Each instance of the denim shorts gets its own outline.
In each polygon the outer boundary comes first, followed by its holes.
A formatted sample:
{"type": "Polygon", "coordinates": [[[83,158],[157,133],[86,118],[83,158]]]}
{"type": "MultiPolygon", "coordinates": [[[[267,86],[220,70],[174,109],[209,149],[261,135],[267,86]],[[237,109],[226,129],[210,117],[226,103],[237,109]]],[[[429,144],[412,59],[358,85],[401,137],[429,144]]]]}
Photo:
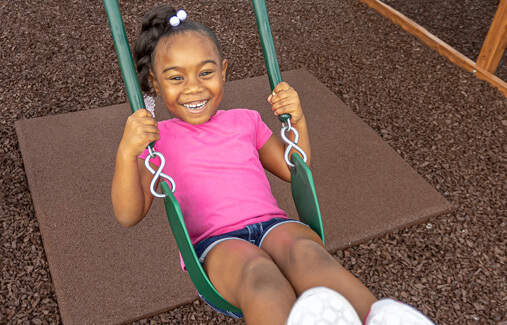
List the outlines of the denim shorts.
{"type": "MultiPolygon", "coordinates": [[[[260,247],[268,234],[275,228],[280,225],[293,222],[302,224],[306,226],[308,225],[296,220],[281,218],[274,218],[264,222],[248,225],[241,229],[205,239],[194,246],[196,254],[201,264],[203,263],[205,258],[212,248],[224,241],[233,239],[246,241],[260,247]]],[[[243,314],[232,312],[218,308],[205,299],[202,295],[200,295],[201,299],[209,305],[215,310],[221,313],[234,318],[243,318],[243,314]]]]}

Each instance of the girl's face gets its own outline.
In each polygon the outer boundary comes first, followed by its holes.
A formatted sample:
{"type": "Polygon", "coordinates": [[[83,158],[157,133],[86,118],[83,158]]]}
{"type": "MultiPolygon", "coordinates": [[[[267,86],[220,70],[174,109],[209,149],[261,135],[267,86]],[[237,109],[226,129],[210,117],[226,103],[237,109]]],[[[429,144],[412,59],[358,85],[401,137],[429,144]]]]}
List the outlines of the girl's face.
{"type": "Polygon", "coordinates": [[[201,33],[192,31],[177,34],[163,40],[157,44],[155,51],[153,69],[150,76],[157,95],[162,97],[164,103],[170,112],[183,121],[195,125],[206,123],[214,115],[223,96],[223,88],[227,66],[227,60],[221,60],[216,46],[209,37],[201,33]]]}

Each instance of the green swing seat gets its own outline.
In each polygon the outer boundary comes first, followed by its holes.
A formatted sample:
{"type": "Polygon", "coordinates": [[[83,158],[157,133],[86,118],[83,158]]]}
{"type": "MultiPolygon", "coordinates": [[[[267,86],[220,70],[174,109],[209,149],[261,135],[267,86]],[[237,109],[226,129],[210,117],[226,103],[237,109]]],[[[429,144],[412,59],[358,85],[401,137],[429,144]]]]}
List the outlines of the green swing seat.
{"type": "MultiPolygon", "coordinates": [[[[162,192],[166,195],[164,201],[168,220],[190,277],[199,293],[205,297],[209,302],[222,309],[241,314],[241,310],[232,305],[219,294],[211,283],[198,259],[191,243],[179,205],[169,185],[163,180],[161,183],[162,192]]],[[[293,153],[291,159],[295,166],[291,168],[291,185],[293,197],[300,220],[308,225],[324,240],[324,236],[320,212],[315,191],[311,171],[301,157],[297,154],[293,153]]]]}
{"type": "MultiPolygon", "coordinates": [[[[242,313],[240,309],[234,306],[224,299],[216,290],[210,281],[197,257],[189,236],[180,207],[170,187],[165,180],[161,180],[161,185],[167,217],[171,228],[189,275],[199,293],[218,308],[238,314],[242,313]]],[[[293,153],[290,159],[294,165],[291,169],[291,188],[293,198],[300,220],[310,226],[321,238],[324,243],[324,234],[320,212],[311,171],[299,154],[293,153]]],[[[103,0],[105,7],[129,100],[133,112],[145,106],[142,96],[119,7],[117,0],[103,0]]],[[[252,0],[253,4],[270,84],[272,91],[278,83],[282,81],[268,18],[266,5],[263,0],[252,0]]],[[[290,115],[280,116],[280,121],[285,122],[290,119],[290,115]]]]}

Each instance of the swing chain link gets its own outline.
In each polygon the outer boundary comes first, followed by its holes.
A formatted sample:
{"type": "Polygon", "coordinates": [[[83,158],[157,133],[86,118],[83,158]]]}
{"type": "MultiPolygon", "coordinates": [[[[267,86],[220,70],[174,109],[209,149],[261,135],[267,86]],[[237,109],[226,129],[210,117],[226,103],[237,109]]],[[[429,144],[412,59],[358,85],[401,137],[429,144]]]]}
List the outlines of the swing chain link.
{"type": "Polygon", "coordinates": [[[306,164],[307,156],[303,149],[298,146],[297,144],[299,140],[299,134],[297,130],[291,126],[290,118],[287,122],[287,126],[285,123],[282,123],[281,136],[284,142],[288,145],[285,150],[284,157],[287,164],[291,168],[295,166],[290,160],[289,154],[292,149],[296,149],[301,155],[306,164]],[[294,134],[294,141],[292,141],[288,138],[287,133],[291,132],[291,130],[294,134]]]}
{"type": "Polygon", "coordinates": [[[160,153],[155,151],[148,145],[149,154],[145,159],[145,166],[150,172],[150,173],[154,175],[152,180],[150,184],[150,190],[152,194],[156,197],[161,198],[165,198],[165,195],[157,192],[155,188],[157,182],[160,177],[162,177],[168,181],[169,181],[172,192],[175,193],[176,185],[173,179],[169,176],[163,173],[162,172],[163,168],[165,165],[165,157],[160,153]],[[159,157],[160,161],[160,165],[156,171],[151,167],[150,163],[150,159],[154,158],[159,157]]]}

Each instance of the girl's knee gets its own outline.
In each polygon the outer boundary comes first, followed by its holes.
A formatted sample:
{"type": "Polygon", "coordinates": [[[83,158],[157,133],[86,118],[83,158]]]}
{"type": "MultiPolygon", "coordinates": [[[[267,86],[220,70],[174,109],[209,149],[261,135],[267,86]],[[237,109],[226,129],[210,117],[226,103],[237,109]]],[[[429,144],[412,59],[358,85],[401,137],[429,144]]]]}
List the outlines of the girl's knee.
{"type": "Polygon", "coordinates": [[[265,306],[261,309],[275,308],[273,304],[277,304],[276,308],[280,308],[288,312],[296,299],[296,294],[291,284],[284,276],[273,261],[268,257],[258,257],[248,261],[242,266],[241,273],[242,277],[241,284],[237,289],[239,293],[239,299],[241,307],[244,311],[249,310],[251,306],[265,306]]]}
{"type": "Polygon", "coordinates": [[[292,307],[296,300],[296,294],[291,284],[284,276],[273,261],[268,257],[260,257],[248,260],[241,268],[242,279],[241,284],[237,289],[239,296],[239,304],[244,313],[247,323],[275,324],[282,323],[287,317],[292,307]],[[262,321],[253,321],[253,319],[259,319],[259,317],[263,319],[262,321]],[[267,310],[271,313],[268,317],[266,313],[267,310]],[[269,321],[262,318],[269,318],[269,321]]]}
{"type": "Polygon", "coordinates": [[[287,296],[293,296],[295,301],[295,294],[290,284],[268,254],[259,248],[246,243],[242,241],[233,241],[231,240],[222,242],[212,249],[206,258],[204,265],[207,273],[216,289],[229,301],[242,309],[251,305],[252,302],[256,302],[264,300],[271,301],[268,297],[275,297],[278,299],[283,299],[287,296]]]}
{"type": "Polygon", "coordinates": [[[311,239],[302,238],[300,239],[295,239],[291,244],[289,250],[290,264],[294,267],[316,267],[320,268],[329,266],[330,267],[335,267],[339,264],[327,250],[318,243],[311,239]]]}
{"type": "Polygon", "coordinates": [[[283,275],[273,261],[268,256],[255,256],[257,257],[251,258],[242,265],[241,270],[241,283],[242,289],[246,291],[261,290],[267,287],[278,284],[283,281],[283,275]]]}

